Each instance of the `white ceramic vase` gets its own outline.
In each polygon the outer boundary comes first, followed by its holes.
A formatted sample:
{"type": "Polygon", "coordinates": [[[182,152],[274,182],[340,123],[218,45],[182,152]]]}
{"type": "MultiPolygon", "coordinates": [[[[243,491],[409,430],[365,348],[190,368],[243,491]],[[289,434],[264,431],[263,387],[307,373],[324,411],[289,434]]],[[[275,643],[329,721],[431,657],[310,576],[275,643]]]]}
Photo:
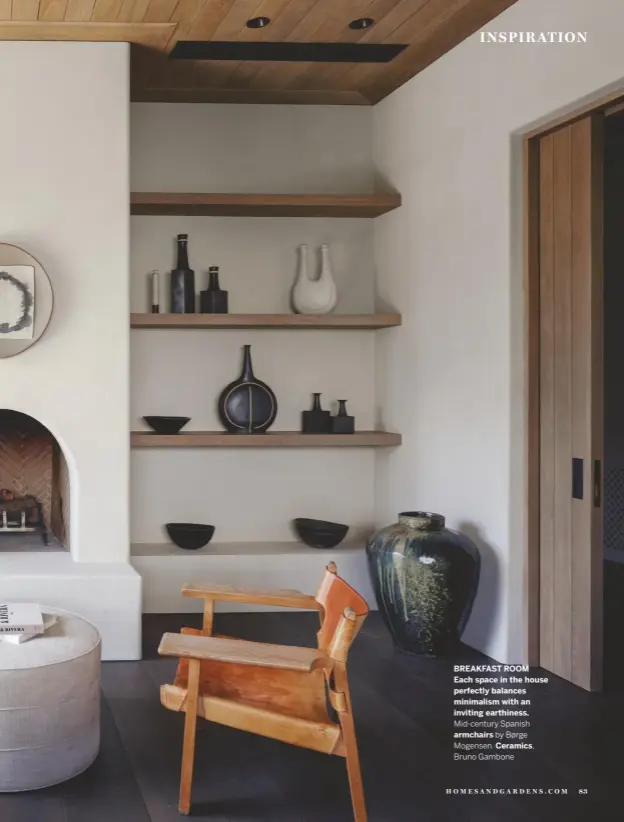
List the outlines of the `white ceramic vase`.
{"type": "Polygon", "coordinates": [[[321,269],[319,277],[313,280],[309,274],[308,266],[307,245],[303,244],[299,248],[299,260],[297,276],[292,291],[292,302],[295,312],[302,314],[328,314],[335,308],[337,301],[337,292],[335,283],[333,279],[329,257],[329,247],[326,243],[321,246],[321,269]]]}

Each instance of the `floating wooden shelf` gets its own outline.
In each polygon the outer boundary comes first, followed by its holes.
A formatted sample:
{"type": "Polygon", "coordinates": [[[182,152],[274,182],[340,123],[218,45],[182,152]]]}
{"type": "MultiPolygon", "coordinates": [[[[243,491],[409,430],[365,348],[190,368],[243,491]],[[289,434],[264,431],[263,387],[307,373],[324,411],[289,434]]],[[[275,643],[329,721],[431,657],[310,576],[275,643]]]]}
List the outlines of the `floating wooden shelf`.
{"type": "MultiPolygon", "coordinates": [[[[132,543],[131,548],[131,557],[154,557],[172,559],[179,557],[186,561],[191,557],[212,556],[247,556],[292,555],[299,556],[308,554],[313,556],[318,555],[319,549],[308,546],[300,542],[211,542],[207,545],[199,549],[191,551],[182,549],[171,543],[132,543]]],[[[365,552],[365,539],[358,541],[350,541],[341,543],[336,548],[332,549],[333,553],[339,552],[344,553],[365,552]]]]}
{"type": "Polygon", "coordinates": [[[234,448],[243,447],[285,448],[294,447],[379,447],[396,446],[401,444],[401,434],[380,431],[360,431],[353,434],[305,434],[295,431],[269,432],[255,435],[241,434],[231,434],[221,431],[197,431],[183,432],[173,435],[162,435],[147,431],[132,431],[131,436],[131,444],[133,448],[165,447],[226,447],[234,448]]]}
{"type": "Polygon", "coordinates": [[[133,313],[131,317],[131,328],[161,328],[234,329],[268,328],[277,329],[376,329],[401,326],[401,318],[400,314],[336,315],[261,314],[167,314],[133,313]]]}
{"type": "Polygon", "coordinates": [[[401,196],[397,193],[387,193],[354,195],[280,194],[197,193],[132,192],[129,211],[134,215],[187,215],[273,217],[351,217],[374,218],[401,206],[401,196]]]}

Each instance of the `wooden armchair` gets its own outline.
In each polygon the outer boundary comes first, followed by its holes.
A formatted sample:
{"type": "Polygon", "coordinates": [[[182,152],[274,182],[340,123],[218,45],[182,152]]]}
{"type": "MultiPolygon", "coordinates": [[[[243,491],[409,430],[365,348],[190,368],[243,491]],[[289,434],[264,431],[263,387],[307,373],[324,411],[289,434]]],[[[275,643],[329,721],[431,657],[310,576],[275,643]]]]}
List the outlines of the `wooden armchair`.
{"type": "Polygon", "coordinates": [[[167,709],[186,712],[184,732],[179,805],[180,814],[190,813],[196,725],[197,717],[325,753],[345,757],[355,822],[366,822],[366,812],[346,666],[348,651],[368,612],[367,604],[360,595],[338,576],[335,564],[330,562],[316,597],[289,590],[255,591],[219,586],[202,587],[188,586],[181,592],[186,596],[204,598],[203,630],[183,629],[182,634],[164,634],[159,649],[161,655],[180,658],[174,684],[161,686],[161,702],[167,709]],[[218,600],[319,610],[321,622],[316,649],[266,644],[212,635],[214,604],[218,600]],[[339,721],[329,717],[328,700],[339,721]]]}

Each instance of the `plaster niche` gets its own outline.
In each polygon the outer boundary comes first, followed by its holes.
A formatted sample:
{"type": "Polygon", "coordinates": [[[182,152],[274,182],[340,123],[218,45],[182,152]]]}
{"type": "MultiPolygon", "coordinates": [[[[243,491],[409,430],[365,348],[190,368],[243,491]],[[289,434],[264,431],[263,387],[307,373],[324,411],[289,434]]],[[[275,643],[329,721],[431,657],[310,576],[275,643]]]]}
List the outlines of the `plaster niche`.
{"type": "Polygon", "coordinates": [[[0,408],[0,552],[56,550],[69,550],[70,520],[70,486],[68,466],[61,447],[52,433],[36,419],[23,413],[0,408]]]}

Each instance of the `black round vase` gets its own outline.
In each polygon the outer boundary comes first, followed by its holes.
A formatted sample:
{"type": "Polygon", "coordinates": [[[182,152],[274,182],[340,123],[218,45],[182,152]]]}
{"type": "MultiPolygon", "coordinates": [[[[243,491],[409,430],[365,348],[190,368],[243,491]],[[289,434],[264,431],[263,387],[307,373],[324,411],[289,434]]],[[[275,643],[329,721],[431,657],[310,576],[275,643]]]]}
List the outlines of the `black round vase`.
{"type": "Polygon", "coordinates": [[[263,382],[257,379],[253,372],[250,349],[251,345],[245,345],[243,365],[241,376],[222,391],[218,401],[218,412],[222,423],[229,433],[257,434],[263,433],[274,423],[277,413],[277,400],[272,390],[263,382]]]}
{"type": "Polygon", "coordinates": [[[370,538],[366,548],[373,585],[381,613],[397,647],[409,653],[438,657],[449,656],[456,648],[469,616],[478,586],[480,567],[480,557],[477,548],[466,536],[445,528],[445,519],[442,515],[416,511],[400,513],[398,523],[383,528],[370,538]]]}

